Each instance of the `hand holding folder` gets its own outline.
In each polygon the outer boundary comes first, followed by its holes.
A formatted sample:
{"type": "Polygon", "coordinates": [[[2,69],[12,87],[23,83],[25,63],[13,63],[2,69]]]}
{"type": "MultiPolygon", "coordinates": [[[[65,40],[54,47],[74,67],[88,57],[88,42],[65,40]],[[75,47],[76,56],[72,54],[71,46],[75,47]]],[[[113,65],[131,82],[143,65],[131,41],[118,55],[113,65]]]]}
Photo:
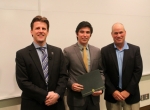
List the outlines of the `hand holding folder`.
{"type": "Polygon", "coordinates": [[[82,85],[83,85],[84,88],[81,92],[83,97],[87,96],[91,94],[96,91],[102,90],[106,87],[104,87],[104,83],[101,76],[100,70],[97,69],[97,70],[92,71],[88,73],[86,73],[83,75],[77,77],[78,83],[82,85]]]}

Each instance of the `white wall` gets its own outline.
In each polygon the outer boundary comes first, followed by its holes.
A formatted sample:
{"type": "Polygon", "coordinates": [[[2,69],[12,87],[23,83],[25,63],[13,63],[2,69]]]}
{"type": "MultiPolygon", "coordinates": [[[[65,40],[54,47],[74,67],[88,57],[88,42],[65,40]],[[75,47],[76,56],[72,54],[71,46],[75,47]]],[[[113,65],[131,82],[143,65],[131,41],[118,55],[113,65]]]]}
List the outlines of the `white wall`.
{"type": "MultiPolygon", "coordinates": [[[[17,50],[22,48],[32,43],[32,38],[30,34],[30,23],[33,17],[39,14],[48,18],[50,22],[50,33],[47,40],[48,43],[63,48],[70,45],[75,43],[76,41],[75,29],[78,23],[82,21],[88,21],[93,25],[94,31],[89,43],[96,46],[100,48],[112,42],[112,39],[110,34],[111,30],[111,26],[116,22],[120,22],[124,24],[127,32],[127,37],[126,35],[127,42],[129,42],[140,46],[143,60],[144,68],[143,75],[147,75],[142,78],[140,85],[141,94],[150,93],[150,89],[147,88],[150,81],[150,67],[149,69],[150,62],[150,58],[149,56],[150,52],[148,47],[150,47],[150,30],[150,21],[149,23],[150,15],[150,1],[148,0],[140,1],[142,0],[132,0],[132,4],[129,0],[125,1],[115,0],[112,1],[108,0],[92,0],[94,1],[86,0],[77,0],[73,1],[69,0],[64,1],[60,0],[10,0],[0,0],[0,30],[1,34],[0,47],[0,100],[0,110],[19,110],[20,106],[20,98],[14,98],[20,96],[21,92],[16,83],[15,78],[15,54],[17,50]]],[[[105,104],[102,94],[101,101],[101,109],[104,110],[105,108],[105,104]]],[[[146,100],[141,102],[141,107],[149,104],[150,100],[146,100]]]]}
{"type": "Polygon", "coordinates": [[[50,34],[47,40],[49,43],[60,47],[63,49],[63,48],[72,44],[76,42],[76,40],[75,29],[78,23],[84,20],[84,21],[88,21],[93,25],[94,31],[89,43],[94,45],[100,48],[112,42],[112,39],[110,34],[111,32],[111,27],[115,22],[119,22],[123,23],[127,32],[127,34],[126,38],[127,42],[140,46],[143,59],[144,66],[143,73],[144,75],[149,74],[150,74],[150,69],[149,67],[150,63],[150,59],[149,55],[150,53],[149,48],[145,48],[150,46],[150,36],[149,38],[150,33],[149,28],[150,30],[150,21],[149,23],[150,15],[150,1],[148,0],[143,1],[139,0],[132,0],[132,4],[129,0],[127,1],[113,0],[96,0],[92,1],[82,0],[77,0],[73,1],[69,0],[65,1],[66,2],[59,0],[45,0],[43,1],[41,0],[41,9],[40,13],[44,16],[48,17],[50,21],[51,25],[50,30],[50,34]],[[63,41],[68,41],[69,39],[69,42],[65,42],[63,41]]]}

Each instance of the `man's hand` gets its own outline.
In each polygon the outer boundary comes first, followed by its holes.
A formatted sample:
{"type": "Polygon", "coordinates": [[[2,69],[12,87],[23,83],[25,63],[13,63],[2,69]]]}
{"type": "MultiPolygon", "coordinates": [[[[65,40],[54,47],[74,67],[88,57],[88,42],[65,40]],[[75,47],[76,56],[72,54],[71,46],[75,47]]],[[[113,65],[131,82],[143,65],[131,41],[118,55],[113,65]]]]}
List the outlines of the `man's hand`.
{"type": "Polygon", "coordinates": [[[45,105],[49,106],[54,104],[57,103],[59,96],[58,94],[53,92],[52,90],[50,93],[49,91],[47,97],[46,95],[45,105]]]}
{"type": "Polygon", "coordinates": [[[116,100],[120,101],[125,100],[125,99],[117,89],[113,94],[113,96],[116,100]]]}
{"type": "Polygon", "coordinates": [[[94,96],[98,96],[102,94],[103,93],[102,90],[98,90],[100,91],[96,91],[91,94],[94,96]]]}
{"type": "Polygon", "coordinates": [[[129,98],[130,93],[125,90],[121,92],[121,94],[124,98],[125,100],[128,96],[129,98]]]}
{"type": "Polygon", "coordinates": [[[84,86],[77,83],[73,83],[72,86],[72,90],[77,92],[81,92],[81,90],[85,89],[82,87],[84,86]]]}

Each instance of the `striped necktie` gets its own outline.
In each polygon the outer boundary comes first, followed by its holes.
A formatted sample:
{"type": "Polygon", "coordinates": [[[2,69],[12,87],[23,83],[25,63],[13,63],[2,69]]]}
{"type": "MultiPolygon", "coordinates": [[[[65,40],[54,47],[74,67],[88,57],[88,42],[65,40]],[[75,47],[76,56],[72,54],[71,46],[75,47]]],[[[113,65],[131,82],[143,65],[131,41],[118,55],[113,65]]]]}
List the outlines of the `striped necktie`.
{"type": "Polygon", "coordinates": [[[39,48],[42,53],[42,67],[43,71],[46,84],[48,84],[48,56],[46,52],[45,53],[45,48],[43,47],[41,47],[39,48]]]}
{"type": "Polygon", "coordinates": [[[87,71],[88,73],[88,58],[87,54],[86,47],[83,47],[83,61],[87,71]]]}

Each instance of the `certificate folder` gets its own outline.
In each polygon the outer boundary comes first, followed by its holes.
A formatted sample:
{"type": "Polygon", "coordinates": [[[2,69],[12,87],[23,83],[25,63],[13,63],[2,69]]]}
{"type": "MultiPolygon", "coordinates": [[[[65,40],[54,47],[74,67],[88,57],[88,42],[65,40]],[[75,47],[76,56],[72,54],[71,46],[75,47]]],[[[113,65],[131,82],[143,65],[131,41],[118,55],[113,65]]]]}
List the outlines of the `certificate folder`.
{"type": "Polygon", "coordinates": [[[77,77],[78,83],[84,86],[84,88],[81,92],[83,97],[87,96],[91,94],[96,91],[101,90],[103,90],[105,88],[104,85],[104,81],[102,79],[101,75],[100,70],[95,70],[88,73],[84,73],[86,74],[77,77]]]}

